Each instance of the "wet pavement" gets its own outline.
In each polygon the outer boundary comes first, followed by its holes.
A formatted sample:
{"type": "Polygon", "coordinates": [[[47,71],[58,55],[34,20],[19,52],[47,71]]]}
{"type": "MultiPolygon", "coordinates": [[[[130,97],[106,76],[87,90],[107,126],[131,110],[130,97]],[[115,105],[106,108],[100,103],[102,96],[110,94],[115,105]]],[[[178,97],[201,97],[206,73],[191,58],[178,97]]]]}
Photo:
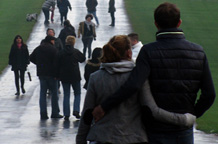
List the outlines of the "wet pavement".
{"type": "MultiPolygon", "coordinates": [[[[0,122],[0,144],[37,144],[39,143],[44,144],[55,143],[53,144],[66,143],[75,143],[75,138],[77,131],[79,122],[75,117],[70,117],[70,121],[64,121],[64,119],[49,119],[45,121],[41,121],[39,115],[39,81],[36,75],[36,69],[34,64],[30,64],[28,68],[32,76],[32,81],[29,81],[26,73],[26,80],[25,85],[26,93],[18,97],[14,95],[16,91],[14,84],[14,75],[9,66],[6,68],[0,78],[0,113],[1,117],[0,122]]],[[[116,20],[116,27],[110,27],[109,25],[111,21],[108,11],[108,1],[102,1],[98,0],[99,4],[97,8],[97,15],[101,25],[96,29],[97,35],[97,40],[92,43],[92,48],[101,47],[114,35],[119,34],[127,34],[132,32],[124,7],[124,0],[116,1],[116,8],[117,10],[115,14],[116,20]]],[[[38,20],[27,42],[30,53],[32,52],[34,48],[38,46],[40,42],[45,36],[46,30],[48,27],[44,26],[44,15],[41,13],[38,18],[38,20]]],[[[72,7],[72,11],[69,11],[68,18],[77,31],[80,21],[84,21],[86,13],[87,13],[84,0],[70,0],[72,7]]],[[[218,136],[210,134],[206,134],[195,129],[195,144],[218,144],[218,136]]],[[[54,28],[57,36],[63,27],[60,25],[59,12],[56,7],[54,19],[54,23],[49,24],[49,27],[54,28]]],[[[75,47],[82,51],[82,44],[81,39],[77,39],[75,47]]],[[[63,92],[61,88],[60,100],[59,101],[61,112],[62,113],[63,92]]],[[[86,90],[82,89],[81,100],[81,110],[82,108],[86,90]]],[[[85,63],[81,63],[80,67],[82,78],[83,76],[85,63]]],[[[51,110],[49,97],[48,100],[48,113],[50,114],[51,110]]],[[[73,92],[71,92],[71,105],[73,102],[73,92]]],[[[82,87],[84,84],[84,79],[82,79],[82,87]]]]}

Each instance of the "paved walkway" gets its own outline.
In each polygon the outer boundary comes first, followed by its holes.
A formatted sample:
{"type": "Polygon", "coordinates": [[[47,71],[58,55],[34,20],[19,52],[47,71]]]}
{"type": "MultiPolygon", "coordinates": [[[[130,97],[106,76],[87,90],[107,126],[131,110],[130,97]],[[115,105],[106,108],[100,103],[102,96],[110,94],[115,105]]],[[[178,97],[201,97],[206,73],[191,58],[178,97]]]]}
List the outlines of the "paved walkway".
{"type": "MultiPolygon", "coordinates": [[[[16,92],[14,84],[14,76],[9,67],[6,68],[0,78],[0,113],[1,117],[0,122],[0,143],[5,144],[36,144],[40,143],[44,144],[51,143],[59,144],[64,143],[75,143],[75,137],[77,132],[79,121],[73,117],[69,117],[71,121],[67,122],[62,119],[58,120],[50,119],[46,121],[40,121],[39,112],[39,82],[36,73],[35,65],[30,64],[28,68],[32,75],[32,82],[28,81],[27,74],[25,84],[26,94],[17,97],[13,94],[16,92]]],[[[97,14],[101,25],[96,29],[97,33],[97,40],[93,42],[93,48],[98,47],[102,47],[113,35],[120,34],[129,34],[132,30],[125,12],[123,0],[116,0],[116,6],[117,10],[116,14],[116,27],[107,26],[110,24],[110,16],[107,12],[108,8],[108,1],[99,1],[99,4],[97,8],[97,14]]],[[[45,27],[43,23],[44,19],[44,15],[41,13],[35,26],[29,38],[27,43],[30,53],[39,45],[40,41],[44,38],[47,27],[45,27]]],[[[83,0],[70,0],[72,7],[72,11],[69,11],[68,18],[77,31],[79,22],[85,19],[86,12],[85,1],[83,0]]],[[[195,131],[195,144],[218,144],[217,136],[205,134],[199,131],[195,131]]],[[[63,27],[60,26],[59,13],[56,7],[55,14],[55,22],[48,27],[54,28],[57,36],[63,27]]],[[[82,51],[82,46],[81,39],[77,39],[75,47],[82,51]]],[[[61,89],[60,101],[61,114],[62,112],[63,92],[61,89]]],[[[85,95],[85,91],[83,88],[82,93],[81,110],[85,95]]],[[[84,72],[84,62],[80,66],[82,76],[84,72]]],[[[50,103],[48,100],[48,112],[50,112],[50,103]]],[[[71,104],[73,100],[73,96],[71,96],[71,104]]],[[[84,78],[81,83],[84,85],[84,78]]],[[[72,91],[71,95],[73,95],[72,91]]]]}

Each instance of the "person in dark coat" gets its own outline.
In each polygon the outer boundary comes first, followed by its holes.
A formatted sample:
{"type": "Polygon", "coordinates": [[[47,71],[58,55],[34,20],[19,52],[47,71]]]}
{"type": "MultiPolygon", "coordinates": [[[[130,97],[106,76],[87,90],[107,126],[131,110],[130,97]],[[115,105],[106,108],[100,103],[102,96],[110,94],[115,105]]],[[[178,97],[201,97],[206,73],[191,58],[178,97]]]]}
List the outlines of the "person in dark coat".
{"type": "Polygon", "coordinates": [[[115,15],[114,14],[116,10],[115,5],[115,0],[110,0],[109,3],[109,8],[108,12],[110,13],[111,17],[111,24],[108,26],[115,26],[115,15]]]}
{"type": "Polygon", "coordinates": [[[15,95],[20,95],[19,79],[20,79],[21,85],[22,94],[23,93],[25,93],[24,85],[25,81],[25,73],[27,66],[30,62],[29,61],[29,52],[27,46],[23,41],[22,37],[20,35],[16,35],[18,36],[15,36],[14,41],[11,47],[11,49],[9,55],[9,65],[13,66],[11,70],[14,71],[15,80],[15,84],[17,92],[16,91],[15,95]]]}
{"type": "Polygon", "coordinates": [[[69,120],[70,114],[70,88],[72,85],[72,87],[74,91],[74,98],[73,115],[77,118],[79,119],[80,117],[80,107],[81,83],[80,85],[81,78],[79,66],[79,62],[81,63],[85,61],[86,58],[85,57],[78,49],[74,48],[75,41],[75,37],[73,36],[68,36],[66,39],[66,44],[65,48],[61,51],[60,52],[58,56],[58,63],[57,61],[58,67],[57,66],[58,72],[58,77],[59,79],[62,83],[64,94],[64,103],[63,101],[64,109],[63,107],[64,111],[65,120],[69,120]]]}
{"type": "Polygon", "coordinates": [[[67,21],[64,21],[64,27],[61,31],[58,37],[59,38],[61,39],[63,46],[65,46],[65,41],[67,36],[72,35],[70,36],[75,36],[76,37],[75,29],[71,24],[69,20],[65,20],[67,21]]]}
{"type": "MultiPolygon", "coordinates": [[[[55,48],[59,51],[58,52],[63,49],[63,45],[61,39],[60,38],[56,38],[55,37],[55,30],[51,28],[48,28],[46,32],[47,37],[48,36],[50,36],[54,37],[55,39],[55,46],[54,44],[55,48]]],[[[59,91],[60,85],[60,81],[58,81],[58,91],[60,95],[60,89],[59,91]]],[[[41,42],[41,44],[45,41],[44,38],[41,42]]],[[[50,94],[49,91],[48,94],[50,94]]]]}
{"type": "Polygon", "coordinates": [[[88,13],[88,14],[92,14],[94,17],[96,21],[97,25],[98,26],[99,26],[99,22],[98,18],[96,14],[96,8],[98,4],[97,0],[86,0],[86,5],[88,13]]]}
{"type": "Polygon", "coordinates": [[[36,65],[37,67],[37,76],[39,77],[40,83],[40,101],[39,99],[40,107],[40,112],[41,118],[42,120],[47,119],[48,119],[47,108],[46,95],[48,88],[51,93],[51,99],[52,111],[51,118],[63,118],[63,116],[59,114],[60,110],[59,109],[58,99],[57,84],[56,75],[57,77],[56,68],[57,56],[58,52],[56,48],[54,47],[55,39],[54,37],[50,36],[46,36],[44,42],[34,50],[30,56],[30,61],[36,65]]]}
{"type": "Polygon", "coordinates": [[[68,10],[68,7],[71,11],[72,9],[70,2],[67,0],[57,0],[57,6],[59,9],[60,15],[61,15],[60,19],[61,21],[61,25],[63,25],[63,18],[64,18],[66,22],[67,18],[68,10]]]}
{"type": "MultiPolygon", "coordinates": [[[[183,30],[179,28],[182,22],[180,18],[180,9],[174,4],[166,2],[159,5],[154,12],[155,25],[158,30],[156,34],[156,41],[145,45],[141,49],[136,61],[136,66],[131,73],[128,79],[111,97],[100,104],[93,112],[96,122],[105,114],[108,114],[111,109],[116,107],[122,102],[132,97],[133,93],[140,89],[147,78],[148,78],[153,96],[155,101],[159,107],[172,112],[183,114],[188,112],[194,115],[198,118],[202,116],[212,105],[215,99],[216,95],[211,73],[206,55],[202,46],[186,40],[183,30]],[[198,92],[200,93],[198,98],[198,92]]],[[[193,144],[193,124],[189,127],[180,126],[176,126],[172,124],[168,124],[155,120],[150,122],[146,128],[148,134],[149,144],[161,144],[178,143],[193,144]]]]}
{"type": "Polygon", "coordinates": [[[80,34],[82,34],[83,49],[83,53],[85,57],[86,55],[86,51],[88,47],[88,58],[92,57],[91,56],[92,51],[91,47],[93,40],[96,40],[96,36],[95,25],[92,21],[93,17],[91,14],[87,14],[85,17],[85,21],[79,23],[78,36],[78,38],[80,38],[80,34]]]}
{"type": "Polygon", "coordinates": [[[84,87],[86,90],[88,85],[90,75],[96,71],[99,70],[100,66],[101,63],[99,59],[100,59],[102,52],[102,48],[95,48],[92,54],[92,59],[90,59],[88,60],[86,65],[85,66],[84,77],[86,81],[84,87]]]}

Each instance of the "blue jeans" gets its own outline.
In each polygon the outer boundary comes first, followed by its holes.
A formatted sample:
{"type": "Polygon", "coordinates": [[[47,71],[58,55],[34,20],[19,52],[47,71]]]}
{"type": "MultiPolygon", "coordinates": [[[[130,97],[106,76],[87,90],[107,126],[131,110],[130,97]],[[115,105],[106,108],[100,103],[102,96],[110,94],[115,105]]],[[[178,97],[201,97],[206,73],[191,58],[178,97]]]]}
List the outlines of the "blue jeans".
{"type": "Polygon", "coordinates": [[[96,21],[97,25],[99,25],[99,21],[97,15],[96,16],[96,11],[92,11],[88,12],[88,14],[92,14],[94,17],[96,21]]]}
{"type": "Polygon", "coordinates": [[[47,76],[39,76],[40,84],[40,97],[39,101],[40,107],[40,112],[41,116],[45,116],[46,115],[47,117],[47,104],[46,100],[47,96],[47,89],[48,91],[48,88],[51,93],[51,98],[52,114],[50,115],[54,116],[58,116],[60,111],[58,101],[57,80],[56,81],[53,77],[47,76]]]}
{"type": "Polygon", "coordinates": [[[74,91],[74,100],[73,111],[81,112],[80,111],[80,106],[81,92],[81,88],[80,81],[77,82],[69,83],[62,82],[63,89],[64,93],[63,110],[64,108],[64,116],[70,116],[70,91],[71,85],[74,91]]]}
{"type": "Polygon", "coordinates": [[[88,46],[88,58],[92,57],[91,56],[92,50],[91,51],[91,46],[93,41],[93,37],[83,37],[82,40],[84,48],[83,49],[83,53],[85,57],[86,55],[86,51],[88,46]]]}
{"type": "Polygon", "coordinates": [[[148,132],[147,135],[148,133],[148,138],[149,144],[194,144],[193,132],[193,128],[190,128],[190,129],[182,131],[169,133],[165,132],[167,133],[162,133],[148,132]]]}

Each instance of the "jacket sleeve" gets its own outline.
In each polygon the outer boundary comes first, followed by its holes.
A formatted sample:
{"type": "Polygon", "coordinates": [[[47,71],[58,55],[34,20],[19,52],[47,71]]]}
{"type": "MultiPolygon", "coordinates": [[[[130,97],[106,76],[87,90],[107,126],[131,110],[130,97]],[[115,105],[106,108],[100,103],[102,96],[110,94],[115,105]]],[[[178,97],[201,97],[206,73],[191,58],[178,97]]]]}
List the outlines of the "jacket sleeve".
{"type": "Polygon", "coordinates": [[[215,90],[211,74],[209,67],[208,61],[206,56],[205,54],[204,68],[201,83],[201,94],[196,104],[195,105],[195,114],[197,117],[197,118],[203,115],[204,112],[210,108],[214,101],[216,96],[215,91],[215,90]]]}
{"type": "Polygon", "coordinates": [[[71,11],[72,9],[70,2],[68,0],[68,6],[71,11]]]}
{"type": "Polygon", "coordinates": [[[86,144],[87,142],[86,138],[91,127],[91,125],[85,123],[85,119],[84,115],[86,111],[92,109],[96,106],[95,102],[96,100],[96,96],[94,88],[94,80],[91,75],[89,85],[89,87],[88,87],[86,95],[83,109],[82,116],[80,120],[80,124],[78,130],[78,132],[76,138],[76,144],[86,144]]]}
{"type": "Polygon", "coordinates": [[[14,52],[13,46],[11,46],[11,49],[9,55],[9,65],[12,65],[13,64],[13,60],[14,52]]]}
{"type": "Polygon", "coordinates": [[[93,37],[96,38],[96,34],[95,25],[93,27],[93,37]]]}
{"type": "Polygon", "coordinates": [[[146,50],[147,48],[144,46],[143,46],[136,61],[136,66],[132,71],[129,77],[125,83],[112,95],[104,101],[101,104],[101,106],[105,112],[109,111],[109,110],[118,105],[122,102],[130,97],[139,90],[140,90],[145,81],[148,77],[150,73],[150,66],[148,60],[148,54],[146,50]]]}
{"type": "Polygon", "coordinates": [[[26,60],[26,64],[30,64],[30,60],[28,47],[26,45],[25,54],[26,60]]]}
{"type": "Polygon", "coordinates": [[[82,54],[84,53],[82,53],[77,49],[75,49],[76,52],[74,56],[77,61],[81,63],[85,61],[86,59],[86,57],[82,54]]]}
{"type": "Polygon", "coordinates": [[[81,33],[82,35],[82,28],[83,30],[82,26],[83,28],[83,22],[80,22],[79,25],[78,34],[78,36],[79,38],[81,33]]]}
{"type": "Polygon", "coordinates": [[[36,55],[38,47],[37,48],[36,47],[32,53],[31,53],[30,57],[30,61],[35,64],[37,64],[36,59],[36,55]]]}
{"type": "MultiPolygon", "coordinates": [[[[146,82],[144,84],[140,93],[140,101],[143,109],[145,106],[146,108],[148,107],[152,114],[153,118],[159,121],[176,125],[188,127],[192,127],[194,125],[196,118],[194,115],[188,113],[186,114],[182,114],[170,112],[158,107],[152,95],[150,88],[149,82],[147,79],[146,82]]],[[[142,114],[146,115],[146,113],[144,113],[142,114]]]]}

